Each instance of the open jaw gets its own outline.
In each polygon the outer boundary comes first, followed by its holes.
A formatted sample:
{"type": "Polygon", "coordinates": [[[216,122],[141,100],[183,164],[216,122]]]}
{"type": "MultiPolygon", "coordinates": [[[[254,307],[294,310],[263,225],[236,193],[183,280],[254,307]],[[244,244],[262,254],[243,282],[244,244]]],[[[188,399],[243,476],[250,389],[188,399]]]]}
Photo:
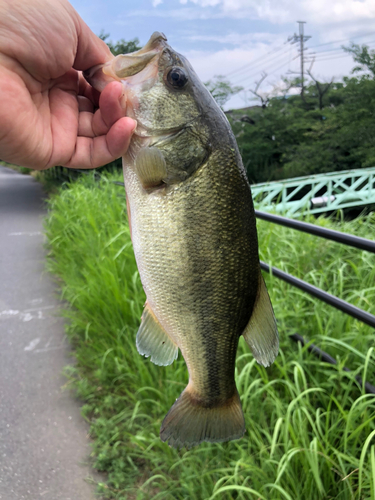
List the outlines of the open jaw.
{"type": "Polygon", "coordinates": [[[103,71],[105,74],[117,79],[123,79],[136,76],[149,66],[149,65],[154,58],[158,59],[157,55],[161,53],[167,45],[167,40],[164,34],[155,31],[145,46],[141,49],[135,52],[119,55],[107,63],[103,67],[103,71]]]}
{"type": "Polygon", "coordinates": [[[122,82],[123,86],[127,88],[141,87],[141,91],[145,90],[145,86],[151,87],[155,81],[158,75],[158,70],[159,60],[163,50],[167,47],[166,36],[156,31],[152,36],[144,48],[132,53],[119,55],[110,61],[103,65],[102,70],[103,74],[109,77],[122,82]]]}

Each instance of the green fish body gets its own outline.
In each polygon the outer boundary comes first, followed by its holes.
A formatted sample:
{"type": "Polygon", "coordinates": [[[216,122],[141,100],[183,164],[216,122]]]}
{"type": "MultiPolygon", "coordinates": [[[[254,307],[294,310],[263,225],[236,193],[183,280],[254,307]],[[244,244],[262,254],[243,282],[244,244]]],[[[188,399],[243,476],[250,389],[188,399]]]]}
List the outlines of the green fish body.
{"type": "MultiPolygon", "coordinates": [[[[245,431],[244,417],[234,378],[236,352],[240,335],[244,336],[258,362],[267,367],[272,363],[278,352],[278,333],[270,301],[260,270],[256,225],[250,188],[232,131],[225,116],[184,57],[173,51],[162,34],[154,33],[147,45],[138,52],[117,57],[102,69],[107,77],[122,81],[128,105],[128,115],[137,120],[138,124],[127,155],[123,158],[125,186],[134,252],[147,300],[136,340],[138,351],[160,366],[172,363],[180,349],[188,367],[189,383],[163,420],[160,433],[161,439],[176,447],[190,447],[203,441],[218,442],[241,438],[245,431]]],[[[99,88],[94,76],[91,80],[99,88]]]]}

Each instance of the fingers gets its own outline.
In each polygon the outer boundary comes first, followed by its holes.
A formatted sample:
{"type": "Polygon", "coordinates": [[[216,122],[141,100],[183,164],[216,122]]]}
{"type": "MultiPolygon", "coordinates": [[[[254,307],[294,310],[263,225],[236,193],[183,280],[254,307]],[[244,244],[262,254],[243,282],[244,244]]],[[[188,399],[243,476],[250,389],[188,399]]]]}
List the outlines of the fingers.
{"type": "Polygon", "coordinates": [[[119,120],[112,126],[106,137],[106,141],[109,151],[115,159],[125,154],[128,149],[130,141],[135,129],[137,124],[133,119],[126,117],[119,120]]]}
{"type": "Polygon", "coordinates": [[[78,95],[77,97],[78,101],[78,106],[80,114],[82,112],[94,113],[94,106],[91,100],[83,96],[78,95]]]}
{"type": "Polygon", "coordinates": [[[59,88],[52,88],[49,95],[49,101],[53,117],[52,121],[53,139],[53,151],[46,168],[57,164],[73,168],[97,168],[113,161],[124,154],[128,149],[131,137],[137,123],[130,118],[124,116],[126,111],[122,105],[123,101],[123,92],[121,82],[110,82],[100,95],[99,102],[99,109],[95,109],[95,101],[93,102],[87,88],[82,84],[78,85],[80,94],[74,98],[71,92],[65,92],[59,88]],[[73,127],[74,120],[77,128],[73,127]],[[61,111],[63,107],[65,114],[61,111]]]}
{"type": "Polygon", "coordinates": [[[135,128],[136,124],[131,118],[124,117],[116,121],[109,130],[107,134],[92,138],[84,137],[78,137],[75,150],[70,160],[64,166],[72,168],[87,169],[96,168],[111,162],[125,154],[129,146],[130,140],[135,128]]]}
{"type": "Polygon", "coordinates": [[[106,127],[109,128],[119,119],[124,116],[126,107],[126,100],[124,99],[122,86],[120,82],[110,82],[105,88],[100,95],[99,106],[100,113],[98,113],[94,116],[93,129],[95,134],[99,135],[106,127]]]}
{"type": "Polygon", "coordinates": [[[79,89],[78,94],[87,98],[93,103],[95,107],[99,107],[99,102],[100,92],[93,88],[86,80],[83,76],[82,72],[79,72],[79,89]]]}
{"type": "Polygon", "coordinates": [[[106,86],[100,96],[99,104],[100,108],[94,114],[92,113],[93,107],[90,108],[89,100],[81,96],[79,100],[79,121],[78,136],[94,137],[106,134],[114,123],[124,116],[125,112],[124,106],[125,98],[123,95],[122,86],[119,82],[112,82],[106,86]]]}

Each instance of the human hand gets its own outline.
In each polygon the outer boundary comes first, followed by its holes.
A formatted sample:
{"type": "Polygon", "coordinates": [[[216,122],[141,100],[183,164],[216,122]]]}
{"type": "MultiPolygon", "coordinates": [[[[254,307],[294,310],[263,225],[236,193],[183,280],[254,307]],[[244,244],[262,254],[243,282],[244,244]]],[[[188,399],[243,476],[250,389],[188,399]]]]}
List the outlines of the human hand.
{"type": "Polygon", "coordinates": [[[132,119],[125,117],[125,99],[120,82],[111,82],[100,95],[85,80],[80,72],[114,58],[106,45],[90,30],[67,0],[0,0],[0,158],[5,161],[40,170],[59,165],[74,168],[96,168],[112,161],[124,154],[127,149],[136,124],[132,119]]]}

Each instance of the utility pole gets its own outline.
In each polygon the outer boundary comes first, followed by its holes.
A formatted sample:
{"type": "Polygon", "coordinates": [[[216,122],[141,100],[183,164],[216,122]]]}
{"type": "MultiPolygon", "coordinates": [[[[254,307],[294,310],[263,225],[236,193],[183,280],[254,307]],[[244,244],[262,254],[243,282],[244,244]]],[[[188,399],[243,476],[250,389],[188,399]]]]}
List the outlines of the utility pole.
{"type": "Polygon", "coordinates": [[[298,43],[299,41],[300,47],[300,51],[299,49],[300,54],[301,80],[301,96],[304,101],[304,42],[305,42],[312,37],[310,36],[305,36],[304,33],[304,26],[305,22],[303,21],[298,21],[299,25],[299,35],[295,34],[292,36],[288,38],[288,41],[292,43],[298,43]]]}

